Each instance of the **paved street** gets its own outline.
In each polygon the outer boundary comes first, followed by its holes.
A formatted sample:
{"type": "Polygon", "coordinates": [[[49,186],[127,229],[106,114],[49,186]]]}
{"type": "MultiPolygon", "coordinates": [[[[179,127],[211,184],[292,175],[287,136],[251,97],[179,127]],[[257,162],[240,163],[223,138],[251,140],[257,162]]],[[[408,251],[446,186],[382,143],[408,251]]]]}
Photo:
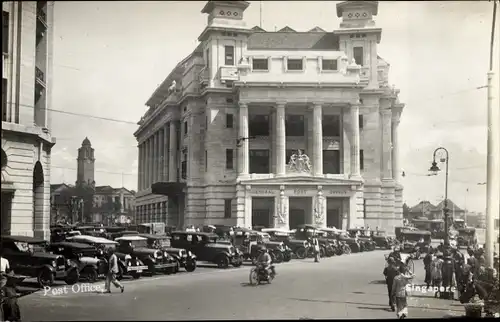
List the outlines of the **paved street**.
{"type": "MultiPolygon", "coordinates": [[[[40,292],[25,297],[20,300],[24,321],[43,320],[145,320],[245,319],[350,318],[394,318],[395,314],[387,309],[386,287],[383,283],[384,251],[377,251],[369,253],[356,254],[325,259],[318,264],[311,260],[295,261],[277,266],[279,275],[272,285],[248,286],[249,266],[231,270],[200,269],[194,274],[185,273],[175,276],[161,276],[125,282],[126,290],[122,295],[115,289],[113,294],[99,294],[95,292],[61,295],[44,295],[40,292]]],[[[441,317],[450,314],[450,302],[418,296],[410,299],[410,316],[420,318],[441,317]]],[[[451,306],[452,314],[460,314],[464,310],[459,306],[451,306]]],[[[417,273],[423,274],[422,265],[420,261],[416,266],[417,273]]]]}

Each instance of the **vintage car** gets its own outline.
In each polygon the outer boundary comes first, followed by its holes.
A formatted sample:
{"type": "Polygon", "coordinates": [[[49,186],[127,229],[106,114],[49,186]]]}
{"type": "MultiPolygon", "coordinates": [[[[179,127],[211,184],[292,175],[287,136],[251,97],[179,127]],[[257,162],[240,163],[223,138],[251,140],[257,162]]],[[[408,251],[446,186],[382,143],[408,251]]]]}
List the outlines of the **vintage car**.
{"type": "Polygon", "coordinates": [[[371,232],[372,231],[359,228],[352,228],[347,230],[350,236],[354,238],[357,237],[361,245],[361,251],[372,251],[376,249],[376,244],[371,237],[371,232]]]}
{"type": "Polygon", "coordinates": [[[173,248],[171,245],[171,237],[166,235],[139,234],[140,237],[146,238],[148,243],[148,247],[153,248],[160,249],[167,252],[168,255],[173,257],[178,263],[178,267],[184,267],[187,272],[192,272],[196,269],[197,265],[196,256],[192,252],[185,249],[177,248],[173,248]]]}
{"type": "Polygon", "coordinates": [[[216,228],[215,229],[214,233],[218,235],[221,238],[225,239],[229,239],[229,237],[234,235],[234,230],[233,226],[225,225],[212,225],[216,228]]]}
{"type": "Polygon", "coordinates": [[[59,242],[63,241],[67,238],[66,237],[74,235],[80,232],[74,230],[74,226],[70,225],[55,225],[50,227],[51,234],[50,237],[50,242],[59,242]]]}
{"type": "Polygon", "coordinates": [[[477,242],[476,229],[471,227],[469,228],[464,228],[458,229],[457,246],[460,247],[464,247],[473,246],[477,245],[477,242]]]}
{"type": "Polygon", "coordinates": [[[79,232],[83,235],[88,235],[98,237],[106,237],[106,231],[102,227],[94,226],[76,226],[74,230],[77,231],[81,231],[79,232]]]}
{"type": "Polygon", "coordinates": [[[390,249],[394,246],[394,242],[392,238],[391,237],[387,235],[386,231],[380,230],[376,230],[378,231],[371,231],[371,237],[376,246],[380,248],[386,249],[390,249]]]}
{"type": "MultiPolygon", "coordinates": [[[[308,240],[308,238],[315,237],[317,238],[320,245],[320,257],[325,257],[328,252],[329,254],[333,252],[333,248],[330,242],[326,237],[326,234],[320,230],[321,227],[314,225],[303,224],[296,227],[295,238],[301,240],[308,240]]],[[[307,252],[308,257],[314,257],[314,252],[311,244],[307,252]]]]}
{"type": "Polygon", "coordinates": [[[292,250],[282,242],[276,241],[271,241],[271,237],[266,231],[254,231],[243,228],[236,228],[234,232],[234,246],[240,249],[242,254],[243,258],[255,262],[258,256],[258,248],[259,244],[264,246],[268,249],[274,263],[287,262],[291,260],[292,254],[292,250]]]}
{"type": "Polygon", "coordinates": [[[168,274],[177,273],[179,269],[179,266],[176,260],[165,251],[160,249],[152,248],[148,245],[148,239],[140,236],[126,235],[116,239],[118,243],[117,249],[117,253],[126,254],[138,259],[147,266],[147,272],[154,275],[158,272],[162,272],[168,274]]]}
{"type": "Polygon", "coordinates": [[[105,277],[108,268],[108,264],[107,260],[96,258],[100,255],[98,250],[93,246],[88,244],[64,241],[66,242],[52,243],[46,249],[55,254],[62,255],[67,259],[71,260],[77,265],[81,279],[90,282],[95,282],[100,277],[105,277]]]}
{"type": "MultiPolygon", "coordinates": [[[[118,279],[122,279],[124,275],[129,275],[136,279],[140,278],[142,272],[148,268],[139,259],[135,258],[128,254],[126,254],[115,252],[116,255],[119,261],[119,270],[118,279]]],[[[66,240],[68,241],[88,244],[94,246],[97,250],[97,257],[101,259],[105,259],[107,262],[107,252],[110,248],[116,251],[118,242],[113,241],[105,238],[85,235],[78,236],[74,236],[66,240]]]]}
{"type": "Polygon", "coordinates": [[[336,230],[329,231],[324,228],[322,228],[323,231],[327,231],[329,237],[337,239],[341,244],[345,244],[349,247],[341,247],[344,249],[344,253],[349,253],[347,254],[361,252],[362,250],[361,242],[355,237],[350,237],[347,231],[335,229],[336,230]]]}
{"type": "Polygon", "coordinates": [[[415,231],[419,230],[414,227],[410,226],[397,226],[399,227],[395,227],[395,236],[397,241],[401,242],[401,236],[402,232],[407,231],[415,231]]]}
{"type": "Polygon", "coordinates": [[[432,236],[431,232],[425,231],[420,231],[405,231],[401,232],[401,237],[402,241],[401,244],[401,253],[411,254],[414,259],[419,259],[422,253],[427,253],[431,244],[431,236],[432,236]]]}
{"type": "Polygon", "coordinates": [[[220,268],[226,268],[230,265],[237,267],[241,266],[243,260],[239,251],[232,245],[217,243],[218,235],[209,233],[197,232],[176,231],[171,233],[171,245],[176,248],[187,249],[185,250],[190,251],[197,256],[198,261],[203,261],[216,264],[220,268]]]}
{"type": "MultiPolygon", "coordinates": [[[[351,250],[350,246],[345,242],[347,241],[340,240],[339,234],[340,235],[344,232],[333,227],[324,227],[319,229],[320,232],[324,234],[323,236],[330,242],[333,248],[334,254],[337,255],[350,254],[351,250]]],[[[358,247],[357,245],[356,243],[356,247],[358,247]]]]}
{"type": "Polygon", "coordinates": [[[285,246],[287,246],[290,251],[299,259],[303,259],[307,257],[307,251],[309,248],[309,244],[307,240],[300,240],[295,238],[295,233],[296,232],[278,228],[262,228],[262,231],[270,235],[270,240],[273,241],[283,242],[285,246]]]}
{"type": "Polygon", "coordinates": [[[47,251],[47,242],[43,240],[31,237],[23,236],[1,236],[1,242],[2,256],[8,260],[11,268],[15,274],[28,276],[33,278],[37,278],[38,283],[40,287],[51,286],[55,280],[63,280],[69,285],[77,283],[79,279],[79,271],[75,264],[61,255],[53,254],[47,251]]]}

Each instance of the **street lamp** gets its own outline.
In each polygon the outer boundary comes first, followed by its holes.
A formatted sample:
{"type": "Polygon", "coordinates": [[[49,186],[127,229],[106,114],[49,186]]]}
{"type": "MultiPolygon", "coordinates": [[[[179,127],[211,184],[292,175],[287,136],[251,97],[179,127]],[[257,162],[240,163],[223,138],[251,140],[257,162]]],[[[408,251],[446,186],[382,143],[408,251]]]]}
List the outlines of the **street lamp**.
{"type": "Polygon", "coordinates": [[[445,246],[449,246],[449,231],[448,233],[449,228],[448,215],[449,211],[448,206],[448,184],[449,154],[448,150],[442,147],[439,147],[434,151],[433,156],[433,161],[431,166],[429,170],[433,175],[437,175],[437,173],[442,170],[438,166],[436,160],[436,155],[438,151],[443,150],[446,154],[446,158],[440,158],[440,162],[445,162],[446,166],[445,171],[445,188],[444,205],[443,209],[444,217],[444,225],[445,235],[444,242],[445,246]]]}

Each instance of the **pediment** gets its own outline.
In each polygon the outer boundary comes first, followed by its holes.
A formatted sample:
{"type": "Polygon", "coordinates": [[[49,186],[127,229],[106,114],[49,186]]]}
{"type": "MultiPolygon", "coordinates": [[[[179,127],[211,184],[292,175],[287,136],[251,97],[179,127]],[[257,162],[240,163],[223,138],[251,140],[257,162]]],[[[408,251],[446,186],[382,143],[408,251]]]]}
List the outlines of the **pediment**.
{"type": "Polygon", "coordinates": [[[363,180],[361,179],[334,178],[319,177],[315,177],[310,175],[305,175],[299,174],[297,175],[288,175],[284,177],[264,178],[251,178],[239,181],[242,184],[246,184],[250,185],[255,184],[278,185],[295,184],[305,185],[309,184],[316,185],[333,185],[354,186],[363,184],[363,180]]]}

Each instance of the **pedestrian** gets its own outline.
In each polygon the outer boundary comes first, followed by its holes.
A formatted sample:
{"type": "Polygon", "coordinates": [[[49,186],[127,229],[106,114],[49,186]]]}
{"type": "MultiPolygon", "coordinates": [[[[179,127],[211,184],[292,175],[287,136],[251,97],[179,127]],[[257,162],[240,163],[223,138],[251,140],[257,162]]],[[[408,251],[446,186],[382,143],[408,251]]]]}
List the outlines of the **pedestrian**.
{"type": "Polygon", "coordinates": [[[6,286],[8,278],[7,274],[10,273],[10,266],[9,262],[6,258],[0,257],[0,289],[1,289],[6,286]]]}
{"type": "Polygon", "coordinates": [[[446,299],[454,299],[454,292],[450,291],[451,287],[456,286],[455,269],[455,264],[450,252],[446,251],[443,256],[442,275],[442,285],[444,289],[442,296],[446,299]]]}
{"type": "Polygon", "coordinates": [[[314,235],[312,239],[312,243],[314,250],[315,262],[319,262],[320,256],[320,247],[318,239],[317,239],[314,235]]]}
{"type": "Polygon", "coordinates": [[[431,266],[432,262],[434,259],[434,250],[431,248],[430,247],[429,251],[423,260],[425,273],[425,278],[424,280],[426,284],[427,288],[429,288],[432,283],[432,275],[431,266]]]}
{"type": "Polygon", "coordinates": [[[431,264],[432,286],[436,288],[437,286],[437,290],[435,293],[435,297],[437,297],[439,293],[440,287],[441,289],[442,278],[443,254],[439,252],[438,252],[435,257],[431,264]]]}
{"type": "Polygon", "coordinates": [[[123,294],[124,290],[124,286],[120,284],[120,283],[116,278],[116,276],[119,272],[118,261],[117,257],[112,248],[109,248],[108,270],[106,278],[105,287],[105,293],[111,293],[111,288],[110,290],[111,282],[116,288],[120,288],[120,289],[123,294]]]}
{"type": "Polygon", "coordinates": [[[407,292],[406,287],[410,282],[413,279],[414,275],[408,273],[408,268],[404,265],[400,265],[398,275],[395,276],[392,288],[392,294],[394,298],[394,301],[396,305],[396,311],[398,319],[403,319],[408,316],[407,297],[407,292]]]}
{"type": "Polygon", "coordinates": [[[395,276],[399,275],[398,274],[398,267],[393,257],[389,257],[387,260],[388,264],[388,266],[384,268],[383,274],[384,274],[386,282],[389,300],[389,305],[392,311],[394,312],[395,310],[392,293],[392,289],[395,276]]]}

